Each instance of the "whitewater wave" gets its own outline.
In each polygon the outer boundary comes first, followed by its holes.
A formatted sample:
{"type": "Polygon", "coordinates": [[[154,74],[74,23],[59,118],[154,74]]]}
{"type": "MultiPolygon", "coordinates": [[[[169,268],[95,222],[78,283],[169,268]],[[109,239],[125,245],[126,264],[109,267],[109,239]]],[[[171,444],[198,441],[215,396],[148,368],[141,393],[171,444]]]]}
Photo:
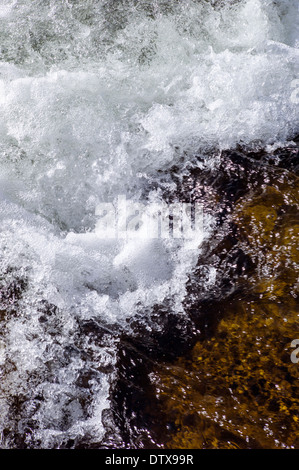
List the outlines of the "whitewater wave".
{"type": "MultiPolygon", "coordinates": [[[[183,316],[186,278],[197,260],[202,241],[208,237],[214,222],[210,215],[205,215],[202,230],[187,246],[184,240],[171,239],[103,240],[96,235],[96,205],[105,202],[115,202],[122,193],[136,202],[159,203],[162,199],[162,175],[175,166],[183,172],[186,165],[214,165],[217,152],[238,146],[255,149],[287,145],[298,132],[298,105],[292,98],[292,83],[299,78],[299,39],[298,4],[297,0],[245,0],[237,2],[198,1],[166,2],[92,0],[88,1],[2,0],[0,7],[0,129],[1,311],[1,332],[0,355],[2,374],[0,398],[2,446],[60,447],[69,439],[85,438],[90,442],[101,442],[105,433],[101,412],[109,407],[109,389],[113,381],[118,331],[128,328],[125,319],[171,299],[172,310],[183,316]],[[95,336],[86,326],[91,321],[101,332],[95,336]]],[[[171,176],[167,182],[168,191],[172,189],[171,176]]]]}

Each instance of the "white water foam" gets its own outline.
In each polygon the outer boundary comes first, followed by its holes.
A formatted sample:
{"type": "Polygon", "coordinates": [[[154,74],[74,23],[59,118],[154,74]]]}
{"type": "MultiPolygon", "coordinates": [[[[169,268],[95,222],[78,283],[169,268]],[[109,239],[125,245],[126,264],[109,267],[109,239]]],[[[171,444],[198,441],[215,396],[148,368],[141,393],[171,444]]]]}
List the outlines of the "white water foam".
{"type": "MultiPolygon", "coordinates": [[[[186,0],[181,2],[113,1],[0,0],[0,135],[1,157],[0,164],[1,276],[4,292],[16,278],[26,280],[20,300],[4,298],[5,326],[1,332],[0,359],[3,369],[0,399],[0,429],[14,428],[16,434],[23,435],[28,446],[60,447],[66,440],[88,435],[89,441],[100,442],[104,433],[101,417],[103,409],[109,408],[109,375],[103,368],[115,365],[115,340],[107,332],[100,344],[80,332],[80,322],[92,319],[111,328],[125,328],[125,320],[141,310],[172,298],[174,310],[182,314],[187,276],[196,262],[202,240],[208,235],[213,221],[206,217],[203,232],[188,245],[176,240],[102,240],[97,237],[95,210],[99,202],[115,201],[120,194],[126,194],[137,202],[142,198],[145,182],[159,182],[158,171],[195,158],[199,152],[231,148],[239,144],[254,147],[286,143],[298,130],[298,105],[291,100],[291,82],[299,77],[298,2],[294,0],[248,0],[227,2],[186,0]],[[91,371],[87,390],[78,385],[78,378],[84,369],[91,371]],[[21,411],[13,411],[10,397],[23,396],[21,411]]],[[[161,194],[153,188],[147,200],[158,202],[161,194]]],[[[3,438],[3,446],[11,444],[3,438]]]]}

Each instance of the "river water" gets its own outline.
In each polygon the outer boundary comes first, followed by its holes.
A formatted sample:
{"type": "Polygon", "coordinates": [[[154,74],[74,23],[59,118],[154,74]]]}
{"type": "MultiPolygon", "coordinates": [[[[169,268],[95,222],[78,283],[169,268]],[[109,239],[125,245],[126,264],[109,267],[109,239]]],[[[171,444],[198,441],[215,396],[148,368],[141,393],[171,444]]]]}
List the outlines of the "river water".
{"type": "MultiPolygon", "coordinates": [[[[110,446],[123,447],[122,431],[113,418],[111,397],[116,379],[121,334],[134,335],[132,321],[139,323],[145,336],[158,328],[150,313],[159,304],[165,317],[170,311],[184,323],[188,276],[197,262],[203,240],[207,240],[217,222],[212,212],[203,210],[202,224],[191,239],[168,237],[101,237],[98,232],[99,204],[116,204],[120,197],[146,206],[162,203],[166,193],[174,195],[177,187],[173,180],[187,175],[191,167],[215,170],[224,151],[242,148],[248,151],[271,151],[292,146],[298,131],[299,27],[298,0],[266,0],[218,1],[190,0],[174,1],[154,0],[0,0],[0,250],[0,358],[1,374],[0,397],[0,447],[55,448],[69,446],[106,446],[108,429],[110,446]]],[[[214,285],[216,271],[211,267],[198,291],[214,285]]]]}

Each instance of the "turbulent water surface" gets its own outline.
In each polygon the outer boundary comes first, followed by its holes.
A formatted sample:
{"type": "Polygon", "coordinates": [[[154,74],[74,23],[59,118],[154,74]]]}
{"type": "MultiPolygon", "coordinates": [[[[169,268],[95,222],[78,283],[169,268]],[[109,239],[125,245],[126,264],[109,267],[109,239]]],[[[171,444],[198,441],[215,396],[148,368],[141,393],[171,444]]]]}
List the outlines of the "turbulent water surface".
{"type": "MultiPolygon", "coordinates": [[[[153,334],[163,346],[160,356],[184,342],[178,337],[192,337],[192,329],[185,305],[188,276],[197,264],[203,240],[207,241],[218,222],[213,210],[204,210],[201,231],[190,241],[172,238],[104,239],[97,235],[97,206],[104,202],[116,203],[119,196],[145,204],[185,197],[177,188],[182,178],[187,179],[192,169],[206,172],[216,180],[225,151],[243,148],[247,152],[274,152],[279,148],[292,148],[298,129],[298,100],[296,89],[299,72],[299,22],[297,0],[256,0],[224,1],[190,0],[174,1],[154,0],[0,0],[0,231],[0,363],[1,367],[0,406],[1,447],[121,447],[125,445],[124,429],[131,426],[115,392],[122,344],[137,335],[145,339],[153,334]],[[159,334],[171,327],[179,339],[160,341],[159,334]]],[[[197,289],[199,293],[211,291],[217,277],[216,268],[210,265],[197,289]]]]}

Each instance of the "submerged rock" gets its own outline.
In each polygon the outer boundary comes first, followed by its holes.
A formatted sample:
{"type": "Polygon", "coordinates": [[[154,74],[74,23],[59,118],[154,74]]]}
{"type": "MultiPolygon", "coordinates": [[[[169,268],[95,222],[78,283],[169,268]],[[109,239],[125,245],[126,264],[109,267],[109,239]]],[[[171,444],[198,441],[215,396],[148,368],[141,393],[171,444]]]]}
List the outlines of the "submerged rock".
{"type": "Polygon", "coordinates": [[[190,353],[171,363],[165,363],[157,367],[152,375],[152,383],[155,387],[156,397],[168,423],[172,423],[172,428],[164,445],[169,448],[299,448],[299,436],[298,427],[299,415],[298,364],[291,362],[291,343],[299,334],[299,304],[298,299],[299,257],[299,218],[298,179],[295,175],[280,168],[270,169],[268,177],[264,179],[263,184],[250,187],[250,177],[248,177],[248,191],[237,200],[228,219],[234,228],[230,238],[220,240],[199,259],[197,275],[190,281],[190,299],[186,300],[192,316],[202,331],[198,341],[190,353]],[[222,278],[229,272],[231,283],[229,290],[223,290],[223,280],[217,292],[210,293],[210,301],[205,300],[199,295],[199,300],[194,302],[196,294],[196,280],[203,279],[200,267],[203,260],[213,266],[222,278]],[[250,261],[250,270],[238,265],[239,259],[230,255],[240,250],[250,261]],[[222,260],[229,260],[229,266],[222,260]],[[234,267],[235,278],[231,275],[234,267]]]}
{"type": "Polygon", "coordinates": [[[294,302],[287,304],[279,304],[269,301],[250,302],[241,300],[227,303],[224,307],[224,317],[219,323],[214,336],[196,344],[189,358],[180,358],[175,364],[162,366],[155,374],[154,379],[158,396],[162,402],[170,422],[174,422],[176,430],[165,447],[176,448],[257,448],[298,447],[299,443],[298,422],[299,414],[298,365],[291,362],[290,355],[292,351],[291,344],[298,330],[298,306],[294,302]]]}

